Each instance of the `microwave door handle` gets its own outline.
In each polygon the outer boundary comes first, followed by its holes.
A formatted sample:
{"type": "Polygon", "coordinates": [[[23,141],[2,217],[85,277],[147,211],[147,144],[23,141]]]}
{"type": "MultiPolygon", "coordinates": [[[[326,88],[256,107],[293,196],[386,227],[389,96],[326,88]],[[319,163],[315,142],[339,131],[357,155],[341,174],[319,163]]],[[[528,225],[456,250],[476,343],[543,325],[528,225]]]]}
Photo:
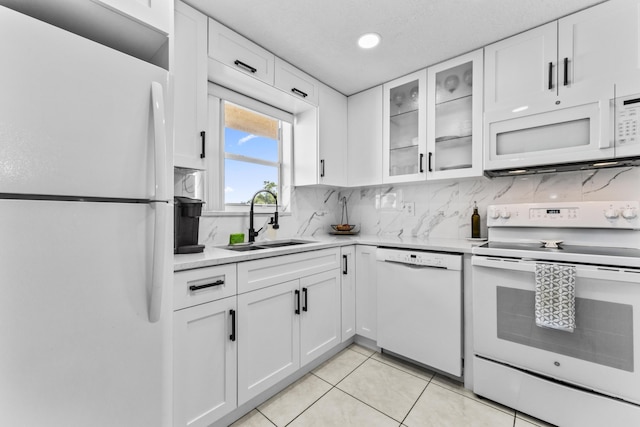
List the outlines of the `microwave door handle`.
{"type": "Polygon", "coordinates": [[[155,213],[155,223],[154,227],[151,287],[149,298],[149,320],[152,324],[160,319],[162,302],[163,286],[167,279],[165,275],[167,258],[165,255],[166,235],[169,205],[167,199],[166,143],[165,110],[162,85],[157,82],[152,82],[151,87],[153,120],[154,124],[155,174],[155,199],[151,206],[155,213]]]}

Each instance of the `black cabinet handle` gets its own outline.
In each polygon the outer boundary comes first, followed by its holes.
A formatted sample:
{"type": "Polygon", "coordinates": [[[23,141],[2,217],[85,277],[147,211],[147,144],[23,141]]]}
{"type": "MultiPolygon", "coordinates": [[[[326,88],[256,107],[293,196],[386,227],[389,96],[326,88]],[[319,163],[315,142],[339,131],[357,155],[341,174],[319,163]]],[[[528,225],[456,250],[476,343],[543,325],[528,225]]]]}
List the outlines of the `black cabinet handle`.
{"type": "Polygon", "coordinates": [[[307,288],[302,288],[302,290],[304,297],[304,304],[302,308],[303,311],[306,312],[308,311],[308,297],[307,288]]]}
{"type": "Polygon", "coordinates": [[[564,60],[564,86],[566,86],[569,84],[568,79],[568,68],[569,62],[568,57],[565,57],[564,60]]]}
{"type": "Polygon", "coordinates": [[[321,172],[320,170],[320,177],[324,177],[325,175],[325,161],[326,160],[322,159],[320,161],[321,172]]]}
{"type": "Polygon", "coordinates": [[[231,319],[232,323],[232,332],[230,336],[230,340],[235,342],[236,340],[236,311],[234,310],[230,310],[231,319]]]}
{"type": "Polygon", "coordinates": [[[347,255],[343,255],[343,275],[347,275],[348,273],[348,259],[347,255]]]}
{"type": "Polygon", "coordinates": [[[256,73],[257,69],[249,65],[238,60],[235,60],[234,63],[237,66],[241,68],[243,68],[252,73],[256,73]]]}
{"type": "Polygon", "coordinates": [[[428,154],[428,170],[429,172],[433,172],[432,165],[432,158],[433,154],[434,153],[430,152],[428,154]]]}
{"type": "Polygon", "coordinates": [[[296,289],[294,292],[296,297],[296,301],[294,313],[299,315],[300,313],[300,291],[296,289]]]}
{"type": "Polygon", "coordinates": [[[292,92],[304,98],[305,98],[309,95],[308,94],[296,88],[292,88],[291,91],[292,92]]]}
{"type": "Polygon", "coordinates": [[[548,89],[551,90],[553,89],[553,63],[551,62],[549,62],[548,77],[548,89]]]}
{"type": "Polygon", "coordinates": [[[202,148],[200,158],[205,158],[205,131],[201,131],[200,133],[202,145],[202,148]]]}
{"type": "Polygon", "coordinates": [[[424,171],[423,165],[424,155],[423,153],[420,153],[419,158],[419,169],[420,173],[423,173],[424,171]]]}
{"type": "Polygon", "coordinates": [[[219,286],[225,284],[224,280],[217,280],[217,281],[207,284],[197,286],[195,285],[190,286],[189,288],[192,292],[211,287],[219,286]]]}

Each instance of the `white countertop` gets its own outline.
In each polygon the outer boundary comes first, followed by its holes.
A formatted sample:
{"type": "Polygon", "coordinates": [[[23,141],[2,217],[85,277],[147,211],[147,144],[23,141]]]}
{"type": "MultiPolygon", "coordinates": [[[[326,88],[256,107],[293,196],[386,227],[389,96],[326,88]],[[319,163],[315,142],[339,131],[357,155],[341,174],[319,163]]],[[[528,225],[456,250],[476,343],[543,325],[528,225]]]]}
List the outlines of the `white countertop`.
{"type": "Polygon", "coordinates": [[[483,243],[483,241],[460,239],[426,239],[418,237],[402,236],[357,235],[353,236],[337,235],[322,235],[324,236],[298,237],[293,239],[314,242],[309,244],[281,247],[256,251],[238,252],[225,249],[221,246],[206,246],[202,253],[174,255],[174,271],[179,271],[251,260],[321,249],[357,244],[423,250],[457,253],[470,253],[473,246],[483,243]]]}

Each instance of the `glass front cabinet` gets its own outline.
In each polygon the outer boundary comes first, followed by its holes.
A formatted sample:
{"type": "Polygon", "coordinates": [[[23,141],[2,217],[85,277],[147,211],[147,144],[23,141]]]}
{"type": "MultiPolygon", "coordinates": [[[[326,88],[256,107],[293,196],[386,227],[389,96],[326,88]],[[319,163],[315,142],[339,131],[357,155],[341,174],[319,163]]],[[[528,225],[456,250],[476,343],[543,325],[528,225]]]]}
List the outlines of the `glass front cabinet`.
{"type": "Polygon", "coordinates": [[[390,183],[425,180],[426,176],[426,70],[421,70],[383,85],[383,183],[390,183]]]}
{"type": "Polygon", "coordinates": [[[426,171],[428,180],[454,178],[474,177],[483,175],[482,154],[483,53],[481,49],[427,68],[427,92],[426,171]]]}

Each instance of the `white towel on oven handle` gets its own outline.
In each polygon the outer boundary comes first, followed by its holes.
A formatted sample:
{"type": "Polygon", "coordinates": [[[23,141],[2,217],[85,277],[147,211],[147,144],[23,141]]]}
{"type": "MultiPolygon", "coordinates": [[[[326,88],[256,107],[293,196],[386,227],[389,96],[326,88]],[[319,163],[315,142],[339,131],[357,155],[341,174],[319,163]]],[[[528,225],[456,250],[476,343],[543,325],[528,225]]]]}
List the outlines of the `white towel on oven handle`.
{"type": "Polygon", "coordinates": [[[542,327],[555,329],[569,332],[573,332],[576,326],[575,321],[575,286],[576,266],[545,263],[537,263],[535,274],[535,313],[536,325],[542,327]]]}

